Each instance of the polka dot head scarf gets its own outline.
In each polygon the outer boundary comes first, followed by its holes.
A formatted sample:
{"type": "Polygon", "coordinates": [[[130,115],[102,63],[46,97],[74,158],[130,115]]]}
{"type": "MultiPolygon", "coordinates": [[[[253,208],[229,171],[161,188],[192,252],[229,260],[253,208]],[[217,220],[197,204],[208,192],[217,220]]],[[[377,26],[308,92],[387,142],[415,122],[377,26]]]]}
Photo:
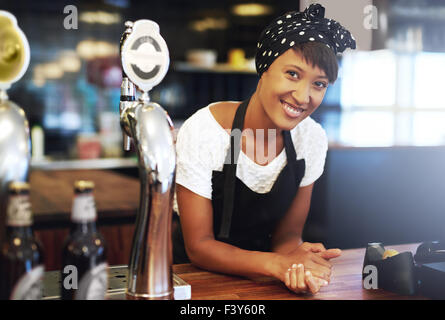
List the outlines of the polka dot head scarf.
{"type": "Polygon", "coordinates": [[[314,41],[323,43],[329,48],[333,50],[335,54],[343,52],[347,48],[356,49],[356,43],[354,38],[351,33],[334,20],[325,18],[324,19],[325,9],[321,4],[312,4],[302,12],[293,11],[285,14],[277,18],[270,24],[263,31],[257,44],[257,50],[255,60],[257,73],[261,76],[264,71],[266,71],[276,58],[295,45],[295,44],[314,41]]]}

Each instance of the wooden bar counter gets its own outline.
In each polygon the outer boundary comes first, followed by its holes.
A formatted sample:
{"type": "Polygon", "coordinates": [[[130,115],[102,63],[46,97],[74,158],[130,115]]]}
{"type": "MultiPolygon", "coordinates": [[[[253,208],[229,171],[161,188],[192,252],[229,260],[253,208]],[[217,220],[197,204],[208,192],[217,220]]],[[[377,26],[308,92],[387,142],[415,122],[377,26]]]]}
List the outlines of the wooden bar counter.
{"type": "MultiPolygon", "coordinates": [[[[419,296],[403,296],[387,291],[381,289],[373,290],[366,290],[362,288],[362,268],[365,249],[351,249],[343,250],[340,257],[332,260],[333,265],[331,278],[331,282],[328,286],[324,287],[315,295],[305,294],[296,294],[288,290],[283,283],[272,278],[266,278],[248,279],[240,277],[231,276],[214,273],[202,270],[189,264],[176,265],[172,266],[175,273],[191,285],[192,293],[192,299],[245,300],[287,300],[291,299],[304,300],[311,300],[315,299],[326,300],[388,300],[427,299],[419,296]]],[[[386,249],[393,248],[400,252],[409,251],[414,252],[419,244],[410,244],[406,245],[385,246],[386,249]]]]}
{"type": "MultiPolygon", "coordinates": [[[[203,270],[190,264],[183,264],[173,265],[173,272],[191,286],[191,300],[198,300],[423,300],[427,298],[419,296],[404,296],[388,291],[380,289],[372,290],[366,290],[362,288],[362,266],[365,249],[348,249],[343,251],[341,257],[332,260],[333,266],[330,285],[323,287],[316,295],[306,294],[297,294],[287,289],[283,283],[273,278],[264,277],[252,279],[242,277],[226,275],[203,270]]],[[[108,269],[109,285],[107,299],[116,300],[126,300],[125,292],[127,284],[127,266],[113,266],[108,269]]],[[[60,285],[60,271],[50,271],[45,274],[44,287],[44,299],[52,300],[59,299],[60,285]]],[[[418,245],[412,244],[408,245],[386,246],[386,248],[393,248],[401,252],[409,251],[413,252],[418,245]]],[[[190,297],[190,293],[185,294],[183,290],[179,290],[176,296],[180,299],[190,297]]]]}

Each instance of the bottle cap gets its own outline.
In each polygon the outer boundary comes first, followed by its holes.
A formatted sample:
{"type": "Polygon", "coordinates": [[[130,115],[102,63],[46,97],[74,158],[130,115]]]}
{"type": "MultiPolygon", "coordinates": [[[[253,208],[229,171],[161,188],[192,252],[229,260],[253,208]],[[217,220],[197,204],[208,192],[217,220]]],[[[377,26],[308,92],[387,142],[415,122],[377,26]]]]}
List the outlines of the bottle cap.
{"type": "Polygon", "coordinates": [[[82,223],[96,220],[97,216],[94,198],[92,192],[94,188],[94,182],[87,180],[78,180],[74,182],[75,192],[75,196],[74,196],[71,214],[71,220],[74,222],[78,222],[82,223]]]}
{"type": "Polygon", "coordinates": [[[93,181],[87,180],[78,180],[74,182],[74,187],[76,191],[80,191],[80,192],[94,189],[95,186],[93,181]]]}
{"type": "Polygon", "coordinates": [[[29,198],[29,190],[30,188],[29,183],[18,181],[11,181],[8,186],[10,195],[6,212],[6,225],[14,227],[26,227],[32,225],[32,217],[31,204],[29,198]]]}
{"type": "Polygon", "coordinates": [[[10,192],[19,193],[28,191],[29,193],[30,187],[29,183],[20,181],[12,181],[11,183],[10,181],[8,188],[10,192]]]}

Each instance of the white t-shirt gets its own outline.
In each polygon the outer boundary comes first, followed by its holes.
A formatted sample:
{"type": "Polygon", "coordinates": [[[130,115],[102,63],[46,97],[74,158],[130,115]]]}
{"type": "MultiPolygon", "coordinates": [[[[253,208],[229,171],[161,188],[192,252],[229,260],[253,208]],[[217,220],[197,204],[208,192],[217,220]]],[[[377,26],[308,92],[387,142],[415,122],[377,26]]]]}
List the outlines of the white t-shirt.
{"type": "MultiPolygon", "coordinates": [[[[216,120],[210,110],[210,105],[198,110],[189,118],[183,124],[179,130],[176,142],[177,161],[176,178],[176,183],[181,185],[201,196],[210,199],[212,198],[212,171],[222,171],[226,155],[230,146],[230,135],[216,120]]],[[[290,131],[295,150],[297,155],[297,159],[305,158],[305,173],[299,186],[307,186],[315,182],[323,173],[328,144],[327,136],[323,128],[311,118],[307,117],[290,131]]],[[[257,164],[241,151],[237,162],[236,175],[241,181],[253,191],[259,193],[266,193],[270,191],[279,174],[287,163],[286,153],[284,147],[282,152],[268,164],[264,166],[257,164]]],[[[173,210],[179,213],[175,193],[173,210]]]]}

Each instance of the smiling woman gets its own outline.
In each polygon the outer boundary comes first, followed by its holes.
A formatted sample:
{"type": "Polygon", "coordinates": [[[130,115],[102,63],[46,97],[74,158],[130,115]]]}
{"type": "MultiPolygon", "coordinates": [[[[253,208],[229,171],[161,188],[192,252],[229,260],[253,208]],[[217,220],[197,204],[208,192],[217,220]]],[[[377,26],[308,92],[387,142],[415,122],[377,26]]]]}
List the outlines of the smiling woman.
{"type": "Polygon", "coordinates": [[[328,84],[335,81],[338,69],[337,61],[333,52],[320,43],[303,43],[288,50],[276,59],[269,68],[262,76],[259,82],[257,91],[267,115],[278,129],[290,130],[316,110],[323,100],[328,84]],[[329,50],[323,60],[323,55],[317,52],[323,52],[329,50]],[[314,52],[319,54],[314,56],[310,54],[314,52]],[[282,116],[283,109],[287,117],[282,116]]]}
{"type": "Polygon", "coordinates": [[[276,19],[263,31],[257,44],[256,67],[260,78],[253,96],[242,102],[217,102],[199,110],[182,125],[177,138],[177,192],[173,209],[180,214],[180,226],[174,234],[174,263],[182,263],[190,261],[197,266],[214,271],[245,276],[263,275],[272,276],[284,282],[288,288],[296,292],[308,291],[315,293],[330,280],[331,266],[329,260],[340,255],[339,249],[327,249],[320,243],[302,243],[302,232],[309,210],[313,185],[323,172],[327,148],[327,138],[324,129],[310,117],[322,102],[328,85],[336,80],[338,69],[335,54],[348,48],[355,48],[355,42],[349,32],[333,20],[324,18],[324,8],[320,5],[312,5],[303,12],[290,12],[276,19]],[[261,153],[267,150],[266,163],[260,161],[261,153]],[[253,154],[246,150],[256,150],[253,154]]]}

